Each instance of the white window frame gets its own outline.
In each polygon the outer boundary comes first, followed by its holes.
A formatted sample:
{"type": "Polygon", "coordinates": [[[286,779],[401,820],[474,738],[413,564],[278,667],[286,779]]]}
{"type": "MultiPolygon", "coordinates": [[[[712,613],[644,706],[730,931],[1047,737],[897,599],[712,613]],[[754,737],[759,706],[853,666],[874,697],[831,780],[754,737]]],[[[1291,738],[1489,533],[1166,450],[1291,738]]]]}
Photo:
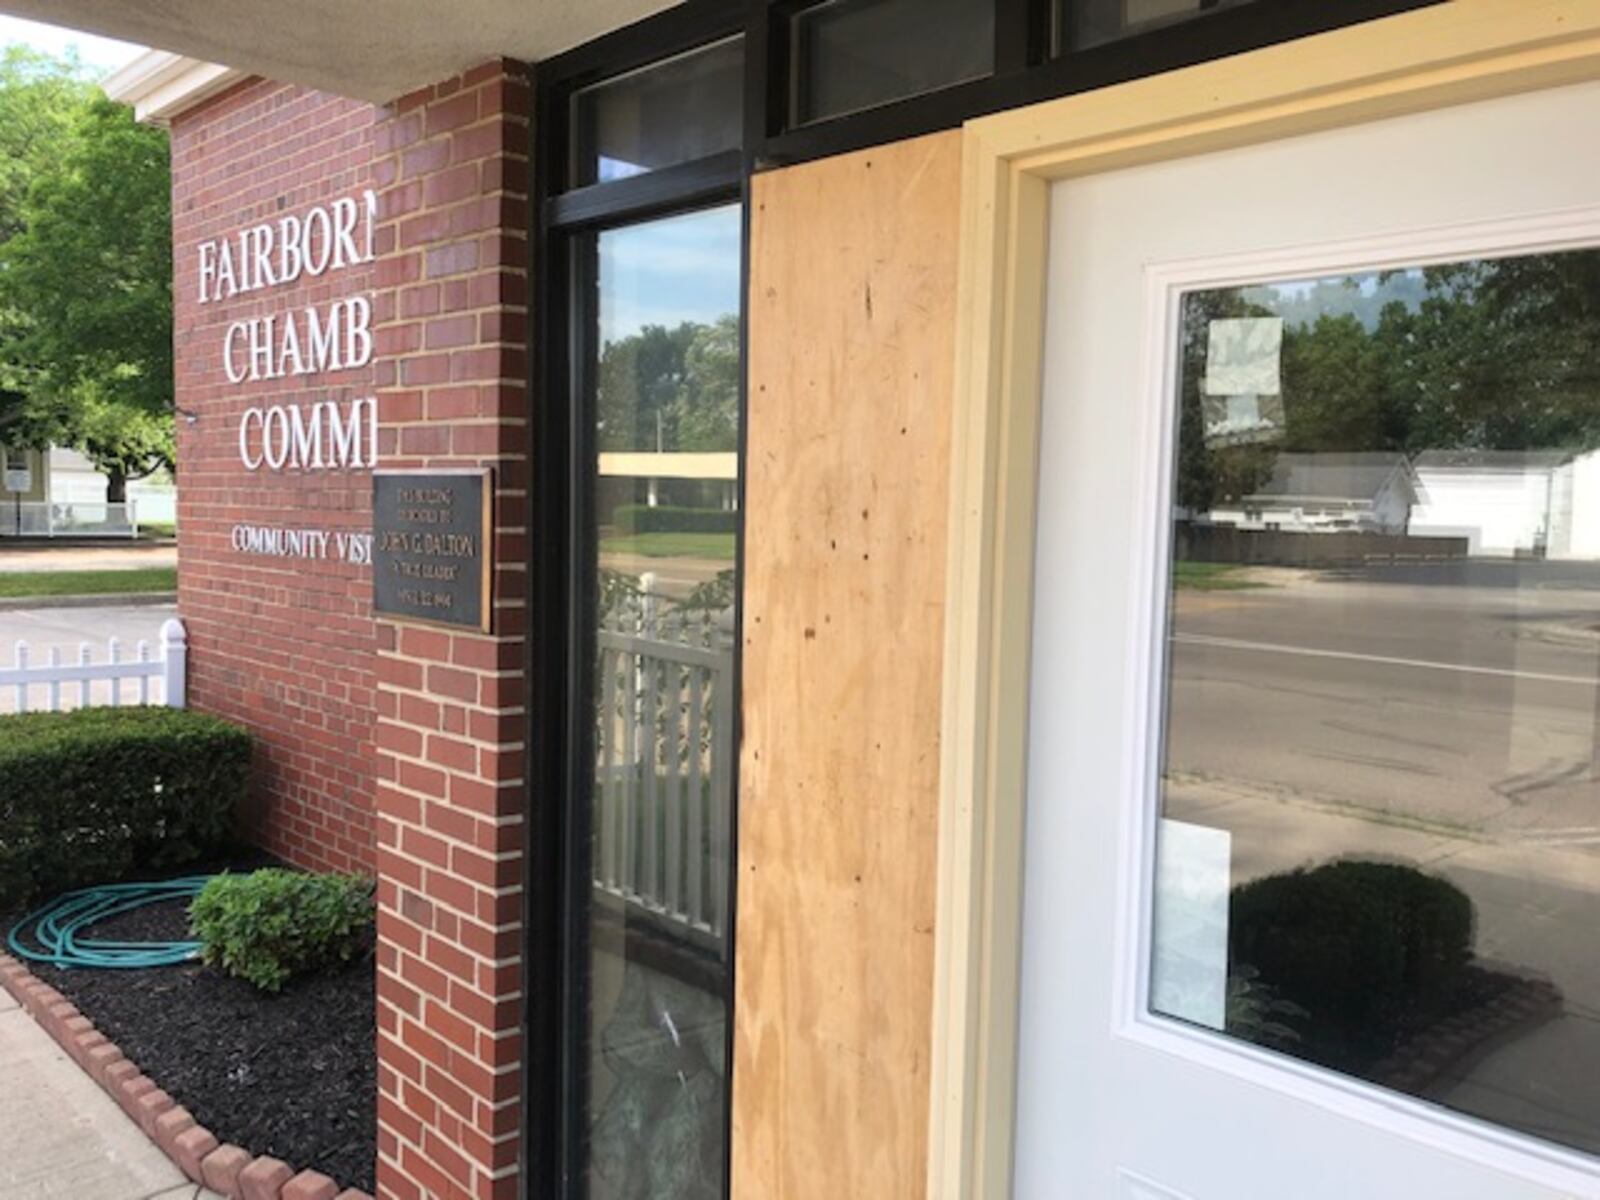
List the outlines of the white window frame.
{"type": "Polygon", "coordinates": [[[1127,728],[1133,731],[1122,767],[1123,816],[1118,849],[1117,938],[1112,1035],[1441,1151],[1562,1191],[1588,1195],[1600,1190],[1600,1164],[1594,1157],[1258,1046],[1155,1014],[1150,1009],[1156,842],[1162,807],[1160,779],[1167,677],[1173,496],[1178,429],[1180,304],[1187,292],[1600,247],[1600,206],[1505,220],[1445,225],[1295,248],[1152,265],[1145,270],[1144,350],[1141,357],[1139,433],[1141,472],[1132,482],[1139,540],[1130,590],[1135,605],[1125,657],[1129,673],[1127,728]]]}

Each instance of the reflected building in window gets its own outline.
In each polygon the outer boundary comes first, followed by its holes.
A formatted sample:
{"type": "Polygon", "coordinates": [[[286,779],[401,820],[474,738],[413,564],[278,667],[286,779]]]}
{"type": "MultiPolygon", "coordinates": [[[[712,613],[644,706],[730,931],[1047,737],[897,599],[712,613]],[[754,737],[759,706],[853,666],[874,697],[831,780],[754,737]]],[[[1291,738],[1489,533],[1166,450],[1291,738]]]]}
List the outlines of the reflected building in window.
{"type": "Polygon", "coordinates": [[[1184,296],[1158,879],[1150,996],[1154,1011],[1574,1148],[1600,1153],[1600,1079],[1552,1065],[1600,1059],[1600,986],[1586,965],[1600,913],[1600,834],[1593,823],[1600,765],[1600,343],[1600,251],[1581,251],[1188,293],[1184,296]],[[1240,420],[1217,397],[1275,397],[1269,419],[1240,420]]]}

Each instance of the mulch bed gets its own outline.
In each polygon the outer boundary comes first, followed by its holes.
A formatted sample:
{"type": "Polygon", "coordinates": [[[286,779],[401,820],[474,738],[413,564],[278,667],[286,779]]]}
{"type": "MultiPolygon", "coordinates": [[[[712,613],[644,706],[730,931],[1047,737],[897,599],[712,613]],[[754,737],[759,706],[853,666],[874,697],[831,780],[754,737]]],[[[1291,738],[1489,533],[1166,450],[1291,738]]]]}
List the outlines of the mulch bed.
{"type": "MultiPolygon", "coordinates": [[[[288,983],[276,996],[202,965],[130,970],[64,970],[40,963],[25,964],[41,981],[59,990],[135,1063],[221,1140],[331,1177],[342,1186],[373,1192],[376,1154],[376,1083],[374,965],[370,948],[351,963],[288,983]]],[[[95,927],[94,937],[133,940],[183,940],[189,937],[185,903],[170,902],[127,913],[95,927]]],[[[8,932],[19,913],[0,920],[0,928],[8,932]]],[[[258,860],[234,868],[254,869],[258,860]]]]}

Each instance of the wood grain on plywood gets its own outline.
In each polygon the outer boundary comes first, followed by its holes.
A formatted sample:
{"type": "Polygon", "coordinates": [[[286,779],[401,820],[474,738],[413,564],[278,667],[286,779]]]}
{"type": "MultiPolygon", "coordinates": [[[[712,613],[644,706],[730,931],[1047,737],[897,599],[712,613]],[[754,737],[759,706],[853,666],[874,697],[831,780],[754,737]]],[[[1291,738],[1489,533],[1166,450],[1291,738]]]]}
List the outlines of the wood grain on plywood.
{"type": "Polygon", "coordinates": [[[925,1188],[950,433],[962,135],[952,132],[758,176],[754,184],[749,307],[750,374],[733,1143],[733,1195],[768,1200],[917,1200],[925,1188]]]}

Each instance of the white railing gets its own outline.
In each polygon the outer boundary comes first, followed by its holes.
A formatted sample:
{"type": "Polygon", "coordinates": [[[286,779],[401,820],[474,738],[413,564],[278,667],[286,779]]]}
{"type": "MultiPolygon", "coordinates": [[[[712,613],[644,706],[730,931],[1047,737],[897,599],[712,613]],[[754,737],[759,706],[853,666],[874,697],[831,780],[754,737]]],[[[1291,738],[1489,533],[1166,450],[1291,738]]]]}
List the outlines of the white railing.
{"type": "Polygon", "coordinates": [[[598,633],[598,703],[597,770],[594,803],[594,887],[621,902],[632,912],[647,914],[694,941],[719,952],[725,948],[733,712],[731,652],[612,629],[598,633]]]}
{"type": "Polygon", "coordinates": [[[24,641],[16,642],[12,667],[0,667],[0,711],[24,712],[36,710],[50,711],[95,706],[118,706],[130,702],[181,708],[185,706],[186,678],[186,632],[179,619],[167,619],[159,633],[159,657],[154,657],[148,640],[139,640],[132,660],[123,660],[119,638],[108,639],[106,661],[95,662],[90,644],[80,643],[76,663],[63,663],[61,646],[51,646],[45,663],[34,663],[31,647],[24,641]]]}
{"type": "Polygon", "coordinates": [[[119,537],[136,538],[138,534],[138,512],[136,502],[131,500],[124,503],[108,503],[101,501],[69,502],[52,501],[0,502],[0,536],[17,536],[51,538],[91,537],[119,537]]]}

